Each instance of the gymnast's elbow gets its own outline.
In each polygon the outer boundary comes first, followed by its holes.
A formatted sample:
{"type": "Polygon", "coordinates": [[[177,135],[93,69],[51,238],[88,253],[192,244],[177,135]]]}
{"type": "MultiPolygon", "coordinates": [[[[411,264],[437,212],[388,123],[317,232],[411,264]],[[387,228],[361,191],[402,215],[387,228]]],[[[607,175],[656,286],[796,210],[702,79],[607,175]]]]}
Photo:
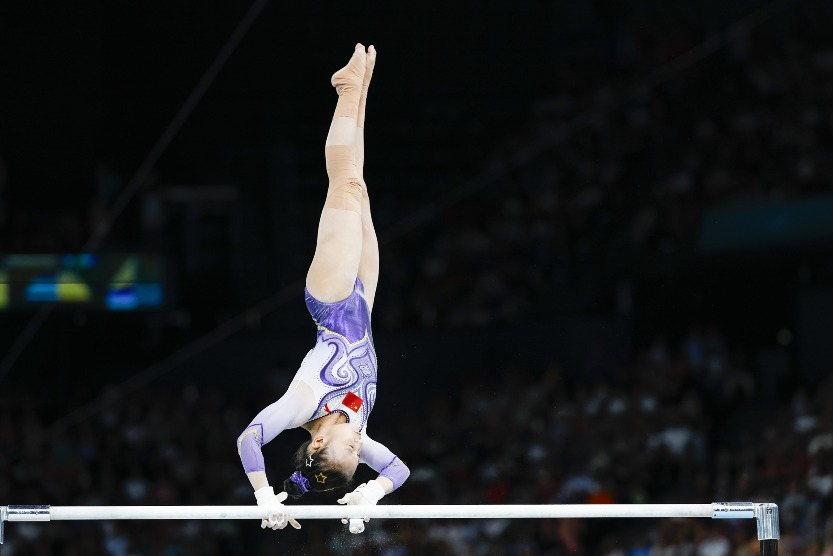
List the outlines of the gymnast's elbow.
{"type": "Polygon", "coordinates": [[[406,464],[396,456],[390,464],[383,469],[380,475],[390,480],[393,486],[392,490],[396,490],[398,488],[407,480],[410,475],[410,470],[406,464]]]}

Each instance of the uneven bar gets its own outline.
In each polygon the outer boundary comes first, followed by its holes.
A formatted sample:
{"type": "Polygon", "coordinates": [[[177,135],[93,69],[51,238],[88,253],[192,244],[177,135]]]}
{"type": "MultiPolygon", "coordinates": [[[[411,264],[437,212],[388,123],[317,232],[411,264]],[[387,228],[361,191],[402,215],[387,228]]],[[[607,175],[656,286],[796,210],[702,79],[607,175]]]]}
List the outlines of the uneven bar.
{"type": "MultiPolygon", "coordinates": [[[[357,518],[368,517],[372,519],[443,519],[588,518],[681,518],[756,519],[761,552],[763,556],[777,556],[780,533],[777,505],[769,503],[733,502],[718,502],[707,504],[623,504],[539,505],[445,505],[319,506],[284,506],[287,515],[298,520],[357,518]]],[[[251,505],[240,506],[17,506],[0,506],[0,544],[2,544],[4,522],[80,520],[192,520],[265,519],[269,509],[251,505]]]]}
{"type": "MultiPolygon", "coordinates": [[[[393,505],[371,506],[286,506],[286,513],[296,519],[337,519],[348,517],[427,519],[460,518],[486,519],[493,518],[628,518],[713,517],[714,509],[712,504],[602,504],[596,505],[393,505]]],[[[49,508],[50,520],[193,519],[263,519],[267,509],[252,506],[53,506],[49,508]]],[[[19,520],[13,506],[9,506],[9,521],[30,520],[23,515],[19,520]]]]}

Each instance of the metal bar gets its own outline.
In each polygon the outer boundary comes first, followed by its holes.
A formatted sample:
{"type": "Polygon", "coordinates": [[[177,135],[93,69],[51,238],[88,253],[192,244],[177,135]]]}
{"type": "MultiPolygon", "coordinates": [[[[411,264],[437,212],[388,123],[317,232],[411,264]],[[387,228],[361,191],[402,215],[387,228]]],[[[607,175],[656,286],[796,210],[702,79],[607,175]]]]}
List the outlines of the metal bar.
{"type": "MultiPolygon", "coordinates": [[[[299,520],[312,519],[332,519],[369,517],[374,519],[387,518],[437,519],[456,518],[491,519],[498,518],[666,518],[695,517],[721,519],[757,519],[758,531],[762,555],[776,556],[779,533],[778,509],[775,504],[740,502],[717,502],[709,504],[633,504],[561,505],[393,505],[371,506],[285,506],[286,514],[299,520]]],[[[4,522],[79,520],[174,520],[265,519],[269,509],[253,505],[236,506],[17,506],[0,506],[0,544],[2,544],[4,522]]]]}
{"type": "MultiPolygon", "coordinates": [[[[363,506],[286,506],[286,513],[296,519],[337,519],[348,517],[436,519],[453,518],[626,518],[713,517],[715,512],[714,504],[609,504],[605,505],[397,505],[363,506]]],[[[9,506],[9,521],[78,520],[160,519],[263,519],[268,509],[250,505],[246,506],[29,506],[9,506]]],[[[742,514],[733,517],[748,517],[742,514]]]]}

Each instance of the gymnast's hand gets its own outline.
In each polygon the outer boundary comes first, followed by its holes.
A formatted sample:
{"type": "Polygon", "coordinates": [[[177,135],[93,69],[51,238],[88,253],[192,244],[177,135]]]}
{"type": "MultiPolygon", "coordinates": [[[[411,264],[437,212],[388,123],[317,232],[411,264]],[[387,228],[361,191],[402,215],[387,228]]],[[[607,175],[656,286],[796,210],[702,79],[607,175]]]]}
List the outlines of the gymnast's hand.
{"type": "MultiPolygon", "coordinates": [[[[375,480],[371,480],[366,483],[363,483],[352,492],[348,493],[343,497],[336,501],[340,504],[355,505],[376,505],[379,500],[385,495],[385,491],[381,484],[375,480]]],[[[370,520],[366,515],[363,519],[353,518],[349,519],[349,532],[356,534],[364,532],[364,524],[370,520]]],[[[341,523],[348,523],[348,519],[344,518],[341,523]]]]}
{"type": "Polygon", "coordinates": [[[290,523],[294,529],[300,529],[301,525],[295,520],[287,515],[284,510],[285,506],[282,503],[288,496],[286,492],[282,492],[276,495],[272,487],[268,486],[256,490],[255,494],[259,507],[267,507],[269,511],[268,519],[263,519],[261,523],[261,528],[269,528],[274,530],[283,529],[290,523]]]}

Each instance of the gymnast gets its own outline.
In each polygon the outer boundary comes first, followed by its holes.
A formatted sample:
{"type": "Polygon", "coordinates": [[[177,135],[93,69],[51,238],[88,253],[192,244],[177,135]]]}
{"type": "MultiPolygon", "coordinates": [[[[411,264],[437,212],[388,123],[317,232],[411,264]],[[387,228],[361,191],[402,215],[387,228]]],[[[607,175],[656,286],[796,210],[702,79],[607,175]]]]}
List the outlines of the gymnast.
{"type": "MultiPolygon", "coordinates": [[[[282,503],[287,497],[297,498],[307,492],[346,490],[359,464],[363,462],[378,472],[378,477],[362,484],[338,500],[339,504],[374,505],[385,495],[399,487],[409,476],[409,468],[386,447],[367,436],[367,422],[375,401],[377,366],[370,319],[379,271],[378,243],[371,217],[369,198],[363,176],[364,150],[364,116],[367,93],[376,59],[376,49],[358,44],[348,64],[332,76],[332,83],[339,96],[325,145],[325,155],[329,186],[319,223],[316,248],[306,279],[305,302],[317,327],[316,345],[306,355],[286,392],[254,418],[237,440],[238,452],[253,488],[258,505],[270,508],[268,518],[262,521],[261,528],[284,529],[288,523],[297,529],[301,525],[286,515],[282,503]],[[294,455],[294,472],[283,483],[283,491],[277,494],[267,480],[261,447],[287,428],[302,427],[310,433],[310,439],[300,446],[294,455]]],[[[350,519],[349,530],[353,533],[362,533],[366,519],[350,519]]]]}

